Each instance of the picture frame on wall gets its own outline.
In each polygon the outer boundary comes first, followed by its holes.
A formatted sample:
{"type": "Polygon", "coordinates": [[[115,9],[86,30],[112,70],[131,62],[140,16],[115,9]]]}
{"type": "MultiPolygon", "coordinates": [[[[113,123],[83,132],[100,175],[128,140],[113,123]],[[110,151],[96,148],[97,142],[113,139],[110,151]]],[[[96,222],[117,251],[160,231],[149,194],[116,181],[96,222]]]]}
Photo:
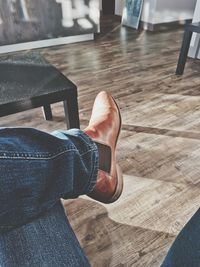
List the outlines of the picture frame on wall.
{"type": "Polygon", "coordinates": [[[123,11],[122,20],[122,25],[130,27],[137,29],[138,29],[141,15],[143,4],[143,0],[125,0],[123,11]]]}
{"type": "Polygon", "coordinates": [[[99,6],[99,0],[39,0],[35,1],[31,0],[0,0],[0,46],[24,43],[28,42],[41,41],[63,38],[72,36],[76,36],[96,33],[99,32],[99,19],[100,15],[99,6]]]}

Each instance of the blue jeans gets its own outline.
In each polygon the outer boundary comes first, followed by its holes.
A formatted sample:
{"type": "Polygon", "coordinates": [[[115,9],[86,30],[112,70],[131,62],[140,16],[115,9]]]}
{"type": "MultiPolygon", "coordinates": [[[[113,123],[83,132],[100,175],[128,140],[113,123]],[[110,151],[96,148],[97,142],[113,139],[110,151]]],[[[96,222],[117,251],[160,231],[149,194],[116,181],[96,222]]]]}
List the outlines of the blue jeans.
{"type": "Polygon", "coordinates": [[[34,267],[53,266],[90,266],[67,220],[62,206],[60,202],[60,198],[75,198],[83,194],[88,194],[93,188],[96,182],[98,167],[98,152],[95,143],[85,134],[81,131],[75,129],[63,132],[59,131],[49,134],[30,128],[2,128],[0,131],[0,168],[1,172],[0,181],[0,267],[24,267],[29,266],[34,267]]]}
{"type": "Polygon", "coordinates": [[[200,267],[200,208],[193,216],[180,233],[177,237],[169,251],[161,267],[200,267]]]}

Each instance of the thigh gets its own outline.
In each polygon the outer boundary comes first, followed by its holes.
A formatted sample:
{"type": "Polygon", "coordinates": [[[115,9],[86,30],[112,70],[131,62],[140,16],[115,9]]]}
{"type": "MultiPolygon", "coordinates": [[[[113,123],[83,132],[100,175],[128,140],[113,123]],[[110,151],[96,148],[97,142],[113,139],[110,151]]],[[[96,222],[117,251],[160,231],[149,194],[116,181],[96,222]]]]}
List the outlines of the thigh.
{"type": "Polygon", "coordinates": [[[86,267],[90,266],[88,261],[84,254],[66,217],[61,203],[59,201],[52,209],[41,216],[37,219],[23,226],[5,233],[0,233],[0,267],[28,267],[26,266],[35,267],[56,267],[54,266],[86,267]]]}
{"type": "Polygon", "coordinates": [[[200,208],[186,225],[177,237],[169,251],[161,267],[200,267],[200,208]]]}

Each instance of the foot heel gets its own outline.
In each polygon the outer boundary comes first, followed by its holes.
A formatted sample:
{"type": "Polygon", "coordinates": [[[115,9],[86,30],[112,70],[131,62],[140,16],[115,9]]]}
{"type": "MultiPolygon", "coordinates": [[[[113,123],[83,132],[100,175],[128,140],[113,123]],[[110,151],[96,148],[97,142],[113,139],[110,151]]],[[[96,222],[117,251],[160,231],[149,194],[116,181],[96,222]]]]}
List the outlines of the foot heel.
{"type": "Polygon", "coordinates": [[[110,200],[110,204],[111,203],[115,201],[121,196],[123,189],[123,177],[121,167],[117,164],[116,163],[117,175],[117,181],[118,179],[116,190],[114,194],[110,200]]]}

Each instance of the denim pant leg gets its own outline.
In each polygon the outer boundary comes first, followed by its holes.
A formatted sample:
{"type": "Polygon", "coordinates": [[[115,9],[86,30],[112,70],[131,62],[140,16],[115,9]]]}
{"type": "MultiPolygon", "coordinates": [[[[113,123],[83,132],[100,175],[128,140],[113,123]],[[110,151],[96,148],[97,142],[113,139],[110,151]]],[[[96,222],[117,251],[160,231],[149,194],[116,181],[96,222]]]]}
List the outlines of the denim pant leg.
{"type": "Polygon", "coordinates": [[[80,130],[59,131],[49,134],[30,128],[2,128],[0,131],[0,169],[1,173],[0,180],[0,267],[43,266],[90,266],[82,251],[74,234],[65,218],[64,212],[59,203],[59,198],[74,198],[80,195],[89,193],[93,188],[96,181],[98,170],[98,153],[97,148],[93,141],[80,130]]]}
{"type": "Polygon", "coordinates": [[[183,229],[177,237],[169,251],[161,267],[200,267],[200,209],[199,209],[190,220],[183,229]]]}
{"type": "Polygon", "coordinates": [[[62,206],[59,201],[55,206],[43,214],[38,218],[29,223],[5,233],[0,234],[0,267],[89,267],[90,265],[81,248],[72,230],[66,217],[62,206]]]}
{"type": "Polygon", "coordinates": [[[76,129],[62,132],[55,132],[51,135],[31,128],[5,128],[0,130],[0,169],[1,173],[0,178],[0,231],[9,230],[32,220],[48,210],[61,198],[75,198],[80,195],[87,194],[93,189],[96,181],[98,170],[98,152],[95,143],[85,134],[80,130],[76,129]]]}

